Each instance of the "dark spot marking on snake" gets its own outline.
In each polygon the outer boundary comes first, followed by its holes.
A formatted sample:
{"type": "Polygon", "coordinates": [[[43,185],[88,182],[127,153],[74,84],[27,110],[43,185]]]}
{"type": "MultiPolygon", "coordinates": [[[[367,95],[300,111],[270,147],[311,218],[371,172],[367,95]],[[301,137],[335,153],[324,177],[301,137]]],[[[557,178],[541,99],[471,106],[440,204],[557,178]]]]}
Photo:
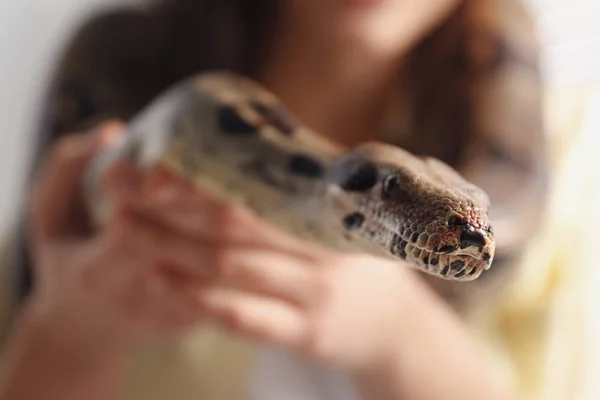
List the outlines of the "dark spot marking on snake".
{"type": "Polygon", "coordinates": [[[362,159],[351,158],[344,160],[336,166],[333,175],[333,181],[339,185],[343,189],[347,191],[358,192],[365,192],[373,188],[378,183],[378,169],[376,164],[368,160],[362,159]]]}
{"type": "Polygon", "coordinates": [[[461,234],[460,239],[460,244],[461,250],[468,247],[473,246],[480,248],[480,249],[484,247],[486,242],[484,236],[481,232],[475,231],[472,227],[468,226],[470,227],[465,228],[461,234]]]}
{"type": "Polygon", "coordinates": [[[272,175],[269,171],[266,163],[262,160],[258,159],[254,159],[247,162],[239,166],[241,170],[247,173],[250,173],[259,179],[264,183],[269,184],[267,185],[278,187],[278,182],[272,175]]]}
{"type": "Polygon", "coordinates": [[[396,234],[393,234],[393,236],[391,240],[390,251],[391,249],[392,253],[395,253],[395,251],[399,246],[399,244],[403,241],[400,235],[396,234]]]}
{"type": "Polygon", "coordinates": [[[347,216],[343,219],[343,223],[346,229],[352,231],[359,229],[362,227],[365,221],[365,217],[362,213],[356,212],[347,216]]]}
{"type": "Polygon", "coordinates": [[[258,113],[269,123],[286,135],[292,135],[296,128],[296,124],[286,110],[281,106],[277,105],[271,106],[271,107],[263,103],[256,101],[252,101],[251,105],[257,113],[258,113]]]}
{"type": "Polygon", "coordinates": [[[451,253],[457,250],[457,246],[454,246],[446,245],[439,249],[440,254],[441,253],[451,253]]]}
{"type": "Polygon", "coordinates": [[[465,267],[465,261],[463,260],[456,260],[451,263],[450,264],[450,268],[454,271],[459,271],[465,267]]]}
{"type": "Polygon", "coordinates": [[[482,257],[483,261],[488,262],[491,258],[491,257],[490,253],[486,252],[482,255],[482,257]]]}
{"type": "Polygon", "coordinates": [[[446,276],[449,271],[450,266],[448,265],[446,265],[440,273],[442,276],[446,276]]]}
{"type": "Polygon", "coordinates": [[[307,155],[303,154],[295,154],[289,159],[287,168],[289,172],[295,175],[315,179],[323,177],[325,174],[325,169],[318,161],[311,157],[307,155]]]}
{"type": "Polygon", "coordinates": [[[469,276],[470,276],[474,275],[477,271],[477,267],[473,267],[473,269],[469,272],[469,276]]]}
{"type": "Polygon", "coordinates": [[[270,107],[269,107],[263,103],[255,100],[251,100],[250,104],[254,110],[262,116],[266,118],[270,116],[272,112],[270,107]]]}
{"type": "Polygon", "coordinates": [[[413,232],[413,234],[412,234],[410,239],[412,243],[416,243],[419,237],[419,233],[417,232],[413,232]]]}
{"type": "Polygon", "coordinates": [[[458,273],[454,275],[454,278],[458,278],[463,277],[466,273],[466,269],[464,269],[458,273]]]}
{"type": "Polygon", "coordinates": [[[258,132],[257,127],[243,120],[236,109],[230,106],[222,106],[218,111],[218,125],[220,130],[228,135],[237,136],[249,136],[256,135],[258,132]]]}
{"type": "Polygon", "coordinates": [[[432,258],[430,262],[430,264],[434,266],[438,264],[439,260],[438,258],[432,258]]]}
{"type": "Polygon", "coordinates": [[[391,250],[392,254],[396,254],[397,255],[403,259],[406,259],[407,254],[406,253],[405,248],[407,244],[407,242],[403,240],[401,236],[397,234],[394,234],[394,235],[391,242],[391,250]]]}
{"type": "Polygon", "coordinates": [[[429,256],[425,256],[423,260],[423,262],[425,265],[429,265],[429,256]]]}

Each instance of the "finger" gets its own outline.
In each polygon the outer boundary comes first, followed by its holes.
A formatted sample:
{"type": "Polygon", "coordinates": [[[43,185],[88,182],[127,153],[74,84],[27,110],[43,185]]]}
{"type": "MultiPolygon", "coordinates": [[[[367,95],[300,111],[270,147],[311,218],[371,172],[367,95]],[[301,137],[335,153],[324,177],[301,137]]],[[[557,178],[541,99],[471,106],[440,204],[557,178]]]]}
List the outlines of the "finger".
{"type": "Polygon", "coordinates": [[[196,302],[192,300],[184,288],[190,287],[188,281],[184,287],[182,279],[170,274],[162,273],[153,265],[146,262],[121,243],[115,243],[115,238],[107,237],[89,257],[97,256],[92,267],[86,270],[84,288],[101,301],[107,302],[125,321],[131,327],[141,334],[160,336],[167,336],[184,332],[190,329],[201,321],[196,302]]]}
{"type": "Polygon", "coordinates": [[[205,241],[191,240],[184,236],[173,235],[154,225],[131,214],[122,217],[121,223],[129,239],[142,255],[159,264],[164,265],[199,280],[217,279],[222,282],[240,289],[275,297],[301,305],[311,304],[320,291],[321,273],[314,266],[313,262],[286,252],[248,245],[215,245],[205,241]]]}
{"type": "Polygon", "coordinates": [[[129,201],[134,203],[138,200],[140,188],[143,182],[144,176],[142,172],[130,161],[121,161],[112,165],[104,172],[100,178],[100,184],[109,196],[118,201],[129,201]]]}
{"type": "Polygon", "coordinates": [[[111,123],[100,128],[98,134],[80,134],[67,137],[61,140],[50,153],[34,190],[32,207],[33,219],[33,232],[39,237],[46,237],[71,233],[76,225],[73,216],[74,210],[78,210],[77,204],[81,202],[81,189],[84,167],[103,144],[103,137],[112,133],[120,125],[111,123]]]}
{"type": "Polygon", "coordinates": [[[91,292],[100,292],[109,294],[108,298],[120,291],[129,284],[135,274],[135,270],[140,268],[140,260],[133,257],[133,253],[124,245],[108,235],[101,235],[79,246],[79,254],[84,254],[77,262],[81,269],[81,274],[85,290],[91,292]]]}
{"type": "Polygon", "coordinates": [[[120,306],[129,322],[133,324],[135,329],[147,334],[149,330],[158,336],[166,336],[182,332],[200,322],[201,318],[196,306],[182,290],[177,291],[175,286],[171,284],[170,280],[155,270],[150,270],[137,275],[128,291],[122,293],[120,306]]]}
{"type": "Polygon", "coordinates": [[[226,200],[205,190],[198,186],[190,179],[161,165],[157,165],[149,173],[144,176],[140,190],[137,194],[141,200],[135,204],[139,211],[152,219],[157,219],[166,225],[192,237],[218,241],[260,242],[261,239],[276,244],[284,244],[297,247],[304,246],[289,238],[279,230],[274,228],[245,207],[226,200]]]}
{"type": "MultiPolygon", "coordinates": [[[[183,281],[178,277],[174,279],[171,274],[159,273],[157,270],[157,274],[153,274],[152,278],[160,281],[164,283],[164,298],[160,303],[162,306],[162,312],[158,319],[157,327],[167,335],[183,333],[191,329],[204,321],[205,317],[202,313],[198,313],[197,303],[189,294],[185,289],[189,282],[183,281]]],[[[196,289],[202,287],[201,285],[196,285],[196,289]]]]}
{"type": "Polygon", "coordinates": [[[160,165],[156,166],[149,170],[141,171],[132,161],[124,160],[111,165],[103,174],[101,178],[101,184],[109,195],[124,200],[133,200],[136,205],[148,207],[152,205],[161,207],[174,202],[178,204],[187,203],[197,204],[202,197],[192,182],[160,165]]]}
{"type": "Polygon", "coordinates": [[[101,148],[108,148],[118,143],[123,137],[125,133],[126,125],[123,121],[112,119],[114,120],[108,120],[101,124],[96,129],[99,135],[99,139],[101,142],[101,148]]]}
{"type": "Polygon", "coordinates": [[[165,186],[156,185],[154,191],[147,194],[148,201],[136,209],[145,217],[155,221],[166,228],[193,238],[212,242],[216,244],[224,242],[239,243],[280,249],[299,254],[315,253],[319,251],[316,245],[310,244],[296,238],[260,218],[247,208],[218,198],[205,191],[195,187],[188,182],[179,184],[176,177],[173,181],[166,180],[161,183],[165,186]]]}
{"type": "Polygon", "coordinates": [[[192,180],[162,165],[155,165],[146,175],[140,193],[144,199],[149,200],[147,205],[152,205],[165,206],[170,204],[179,205],[189,201],[196,202],[203,199],[206,201],[213,200],[196,187],[192,180]]]}
{"type": "Polygon", "coordinates": [[[279,301],[287,302],[299,307],[306,307],[313,303],[320,293],[321,273],[311,264],[288,253],[245,246],[237,246],[230,249],[214,249],[210,254],[210,261],[205,267],[210,275],[216,277],[219,283],[231,288],[251,294],[266,296],[279,301]]]}
{"type": "Polygon", "coordinates": [[[181,235],[171,232],[141,216],[127,206],[123,206],[116,214],[115,219],[109,227],[110,231],[133,249],[138,256],[157,267],[162,266],[168,269],[175,269],[176,273],[184,275],[188,279],[194,279],[199,280],[206,279],[208,272],[204,267],[210,256],[210,249],[205,245],[181,235]]]}
{"type": "Polygon", "coordinates": [[[197,297],[200,308],[204,314],[219,325],[233,332],[249,339],[267,342],[292,348],[300,348],[308,335],[308,320],[301,310],[286,303],[258,296],[246,294],[229,289],[212,287],[200,293],[197,297]]]}
{"type": "Polygon", "coordinates": [[[248,235],[241,236],[244,232],[237,229],[226,231],[226,226],[233,226],[250,221],[250,213],[232,205],[205,190],[195,186],[191,181],[161,167],[156,167],[145,180],[142,191],[143,201],[138,209],[141,213],[150,218],[159,220],[165,225],[191,237],[218,240],[240,238],[248,235]]]}
{"type": "Polygon", "coordinates": [[[104,235],[86,245],[88,250],[83,261],[83,290],[98,301],[110,307],[112,311],[109,315],[120,315],[125,322],[139,333],[153,332],[160,335],[167,335],[182,332],[198,323],[200,319],[196,303],[192,301],[184,289],[184,285],[171,275],[161,273],[154,265],[146,263],[143,258],[139,257],[125,245],[109,235],[104,235]]]}

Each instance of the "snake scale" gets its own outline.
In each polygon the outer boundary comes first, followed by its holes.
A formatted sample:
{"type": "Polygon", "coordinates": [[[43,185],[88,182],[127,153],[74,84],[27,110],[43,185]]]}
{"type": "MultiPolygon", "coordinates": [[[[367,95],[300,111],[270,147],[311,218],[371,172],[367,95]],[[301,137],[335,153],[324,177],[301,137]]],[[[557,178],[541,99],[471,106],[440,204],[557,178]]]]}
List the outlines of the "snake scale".
{"type": "Polygon", "coordinates": [[[123,140],[100,156],[91,165],[86,187],[91,208],[100,224],[108,204],[98,185],[100,175],[113,161],[128,159],[144,169],[162,165],[225,198],[246,206],[270,222],[291,233],[341,251],[358,251],[405,261],[424,272],[448,280],[469,281],[477,278],[492,265],[495,247],[494,233],[488,217],[489,199],[483,190],[469,182],[445,163],[430,157],[417,157],[399,147],[379,142],[371,142],[347,149],[328,142],[297,120],[275,95],[248,78],[225,71],[200,74],[173,86],[153,102],[132,121],[123,140]]]}

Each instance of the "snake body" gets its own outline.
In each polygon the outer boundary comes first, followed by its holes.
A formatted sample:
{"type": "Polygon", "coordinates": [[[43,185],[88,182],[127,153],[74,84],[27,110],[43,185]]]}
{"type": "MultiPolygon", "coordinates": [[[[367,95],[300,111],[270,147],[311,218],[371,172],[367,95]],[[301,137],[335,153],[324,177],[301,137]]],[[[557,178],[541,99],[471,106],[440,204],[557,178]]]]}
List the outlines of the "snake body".
{"type": "Polygon", "coordinates": [[[494,233],[488,218],[489,198],[483,190],[467,181],[451,167],[435,158],[416,156],[396,146],[373,141],[348,149],[328,141],[299,122],[273,93],[248,78],[229,72],[216,71],[200,74],[176,84],[161,95],[133,120],[122,142],[102,155],[91,165],[86,186],[90,206],[100,223],[109,205],[98,186],[99,174],[116,159],[129,159],[144,169],[163,165],[195,182],[199,186],[247,207],[277,226],[293,234],[340,251],[356,251],[394,259],[400,259],[428,274],[448,280],[472,281],[492,265],[495,247],[494,233]]]}

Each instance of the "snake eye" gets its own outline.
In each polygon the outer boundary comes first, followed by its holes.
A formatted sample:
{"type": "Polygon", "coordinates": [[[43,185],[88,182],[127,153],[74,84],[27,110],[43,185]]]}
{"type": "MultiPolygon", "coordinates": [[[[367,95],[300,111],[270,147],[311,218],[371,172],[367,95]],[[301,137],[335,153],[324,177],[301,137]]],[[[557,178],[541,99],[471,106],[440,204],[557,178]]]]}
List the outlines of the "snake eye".
{"type": "Polygon", "coordinates": [[[400,178],[396,175],[388,175],[384,180],[382,186],[382,191],[381,196],[383,200],[389,200],[393,199],[395,194],[397,193],[400,188],[400,178]]]}
{"type": "Polygon", "coordinates": [[[346,191],[355,192],[366,192],[375,186],[378,181],[378,168],[376,164],[369,160],[361,157],[355,157],[351,155],[347,157],[334,167],[333,176],[333,181],[346,191]]]}

